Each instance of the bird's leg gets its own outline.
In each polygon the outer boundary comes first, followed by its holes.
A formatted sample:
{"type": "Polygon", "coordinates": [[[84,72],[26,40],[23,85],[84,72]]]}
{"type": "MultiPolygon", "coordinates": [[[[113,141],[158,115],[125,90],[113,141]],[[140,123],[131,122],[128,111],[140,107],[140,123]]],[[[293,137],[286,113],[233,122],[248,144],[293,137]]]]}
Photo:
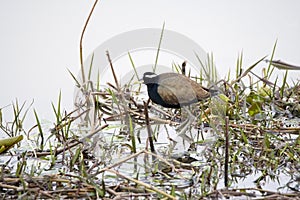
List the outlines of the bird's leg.
{"type": "Polygon", "coordinates": [[[186,133],[191,124],[195,121],[196,117],[192,114],[188,108],[184,107],[182,108],[187,112],[188,116],[186,120],[176,129],[178,131],[178,135],[184,139],[185,139],[189,142],[193,142],[193,141],[190,137],[186,135],[186,133]]]}

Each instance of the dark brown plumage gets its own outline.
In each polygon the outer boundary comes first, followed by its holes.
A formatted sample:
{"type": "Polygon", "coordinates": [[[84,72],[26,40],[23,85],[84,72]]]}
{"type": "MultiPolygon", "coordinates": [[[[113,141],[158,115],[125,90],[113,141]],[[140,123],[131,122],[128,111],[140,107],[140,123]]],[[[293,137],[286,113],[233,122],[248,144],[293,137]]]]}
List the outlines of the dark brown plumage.
{"type": "Polygon", "coordinates": [[[198,83],[194,81],[183,75],[175,73],[165,73],[157,75],[151,72],[145,72],[143,78],[144,84],[148,85],[147,86],[149,98],[155,103],[168,108],[179,108],[182,106],[186,106],[197,102],[207,98],[211,95],[208,89],[204,88],[198,83]]]}

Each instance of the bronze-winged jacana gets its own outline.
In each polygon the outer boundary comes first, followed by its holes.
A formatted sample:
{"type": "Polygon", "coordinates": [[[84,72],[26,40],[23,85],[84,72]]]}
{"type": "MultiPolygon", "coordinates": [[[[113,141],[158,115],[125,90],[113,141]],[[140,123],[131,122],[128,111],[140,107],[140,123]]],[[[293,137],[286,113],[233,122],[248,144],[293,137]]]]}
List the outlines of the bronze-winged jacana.
{"type": "Polygon", "coordinates": [[[143,76],[143,82],[147,85],[148,95],[151,100],[155,103],[167,108],[178,108],[192,104],[207,98],[211,95],[208,89],[204,88],[198,83],[181,74],[173,73],[163,73],[158,75],[152,72],[146,72],[143,76]]]}

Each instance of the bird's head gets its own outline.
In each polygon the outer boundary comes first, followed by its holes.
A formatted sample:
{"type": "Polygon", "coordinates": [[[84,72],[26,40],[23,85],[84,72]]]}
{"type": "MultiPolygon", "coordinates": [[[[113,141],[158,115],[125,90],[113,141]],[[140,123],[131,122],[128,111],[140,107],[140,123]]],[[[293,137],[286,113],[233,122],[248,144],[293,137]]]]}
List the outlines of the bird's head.
{"type": "Polygon", "coordinates": [[[143,76],[143,80],[144,84],[145,84],[148,85],[146,84],[154,83],[154,78],[157,77],[157,74],[156,74],[152,72],[145,72],[143,76]]]}

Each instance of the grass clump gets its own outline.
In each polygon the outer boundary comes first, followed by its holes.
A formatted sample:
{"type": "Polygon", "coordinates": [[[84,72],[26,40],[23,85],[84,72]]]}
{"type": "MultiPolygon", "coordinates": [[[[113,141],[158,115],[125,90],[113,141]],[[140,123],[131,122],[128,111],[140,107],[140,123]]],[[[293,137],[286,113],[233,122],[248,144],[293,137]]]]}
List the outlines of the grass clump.
{"type": "MultiPolygon", "coordinates": [[[[64,198],[101,199],[190,199],[243,198],[278,199],[299,198],[300,194],[299,176],[300,148],[300,114],[300,92],[299,82],[288,84],[288,70],[300,68],[280,61],[273,61],[276,43],[267,66],[263,67],[262,76],[253,72],[267,57],[263,57],[244,70],[242,53],[238,56],[235,74],[231,77],[232,72],[223,80],[219,79],[212,55],[208,56],[207,63],[203,63],[196,53],[201,70],[196,78],[186,68],[186,63],[179,65],[173,64],[174,71],[185,74],[202,84],[207,84],[218,91],[219,95],[189,107],[196,120],[186,131],[187,137],[193,138],[193,142],[182,141],[183,145],[188,144],[188,151],[175,152],[178,142],[173,139],[172,135],[185,116],[184,112],[159,107],[141,97],[142,89],[138,74],[133,57],[127,53],[134,72],[132,78],[127,84],[121,86],[108,52],[107,57],[113,79],[103,87],[100,83],[101,73],[97,73],[97,80],[92,80],[93,56],[87,71],[84,71],[82,49],[83,36],[97,1],[95,1],[81,36],[80,45],[81,77],[77,78],[69,71],[77,87],[77,93],[74,110],[70,112],[64,111],[61,107],[62,94],[60,92],[57,104],[52,104],[55,120],[50,130],[46,129],[36,110],[34,110],[35,124],[28,131],[24,129],[23,123],[30,108],[25,109],[25,103],[21,104],[16,100],[12,105],[13,119],[6,123],[2,111],[7,108],[0,108],[0,130],[10,138],[11,143],[0,141],[0,175],[0,195],[2,199],[30,198],[39,198],[60,199],[64,198]],[[277,68],[286,70],[282,82],[278,77],[272,78],[277,68]],[[272,190],[263,187],[269,182],[277,183],[277,187],[272,190]],[[283,175],[286,180],[280,180],[283,175]]],[[[163,37],[162,31],[153,70],[157,70],[160,47],[163,37]]]]}
{"type": "MultiPolygon", "coordinates": [[[[221,92],[217,97],[190,107],[199,120],[190,127],[191,132],[196,131],[198,135],[185,154],[176,155],[172,150],[158,145],[161,134],[167,134],[171,138],[169,131],[178,125],[182,115],[174,110],[161,108],[140,99],[141,86],[133,87],[129,85],[121,87],[117,78],[104,89],[90,80],[85,86],[78,85],[84,99],[75,110],[68,113],[61,109],[61,92],[57,104],[52,106],[56,121],[50,131],[44,129],[37,112],[34,110],[36,124],[27,132],[21,126],[25,119],[23,112],[28,114],[24,104],[13,106],[14,118],[12,123],[4,124],[2,114],[1,130],[10,136],[23,135],[29,144],[26,149],[19,151],[17,147],[2,155],[10,157],[1,167],[1,197],[13,198],[19,195],[29,198],[33,197],[44,198],[106,198],[134,196],[142,198],[214,198],[222,196],[244,196],[266,198],[276,197],[280,198],[299,197],[299,186],[296,181],[299,174],[300,149],[298,104],[300,100],[298,82],[293,86],[288,85],[286,72],[280,85],[276,77],[274,83],[268,78],[276,69],[266,68],[262,76],[254,74],[253,70],[263,59],[243,71],[241,57],[238,58],[235,79],[218,81],[215,85],[221,92]],[[264,185],[269,182],[278,182],[278,187],[273,191],[264,189],[264,185]],[[207,131],[212,131],[215,139],[211,140],[206,138],[207,131]],[[254,184],[250,187],[240,186],[246,180],[254,184]],[[290,179],[282,183],[280,178],[283,174],[290,179]],[[152,144],[146,139],[152,137],[152,144]],[[196,150],[205,147],[204,151],[196,150]],[[277,192],[277,189],[287,192],[277,192]]],[[[204,76],[197,78],[205,80],[204,76]]]]}

